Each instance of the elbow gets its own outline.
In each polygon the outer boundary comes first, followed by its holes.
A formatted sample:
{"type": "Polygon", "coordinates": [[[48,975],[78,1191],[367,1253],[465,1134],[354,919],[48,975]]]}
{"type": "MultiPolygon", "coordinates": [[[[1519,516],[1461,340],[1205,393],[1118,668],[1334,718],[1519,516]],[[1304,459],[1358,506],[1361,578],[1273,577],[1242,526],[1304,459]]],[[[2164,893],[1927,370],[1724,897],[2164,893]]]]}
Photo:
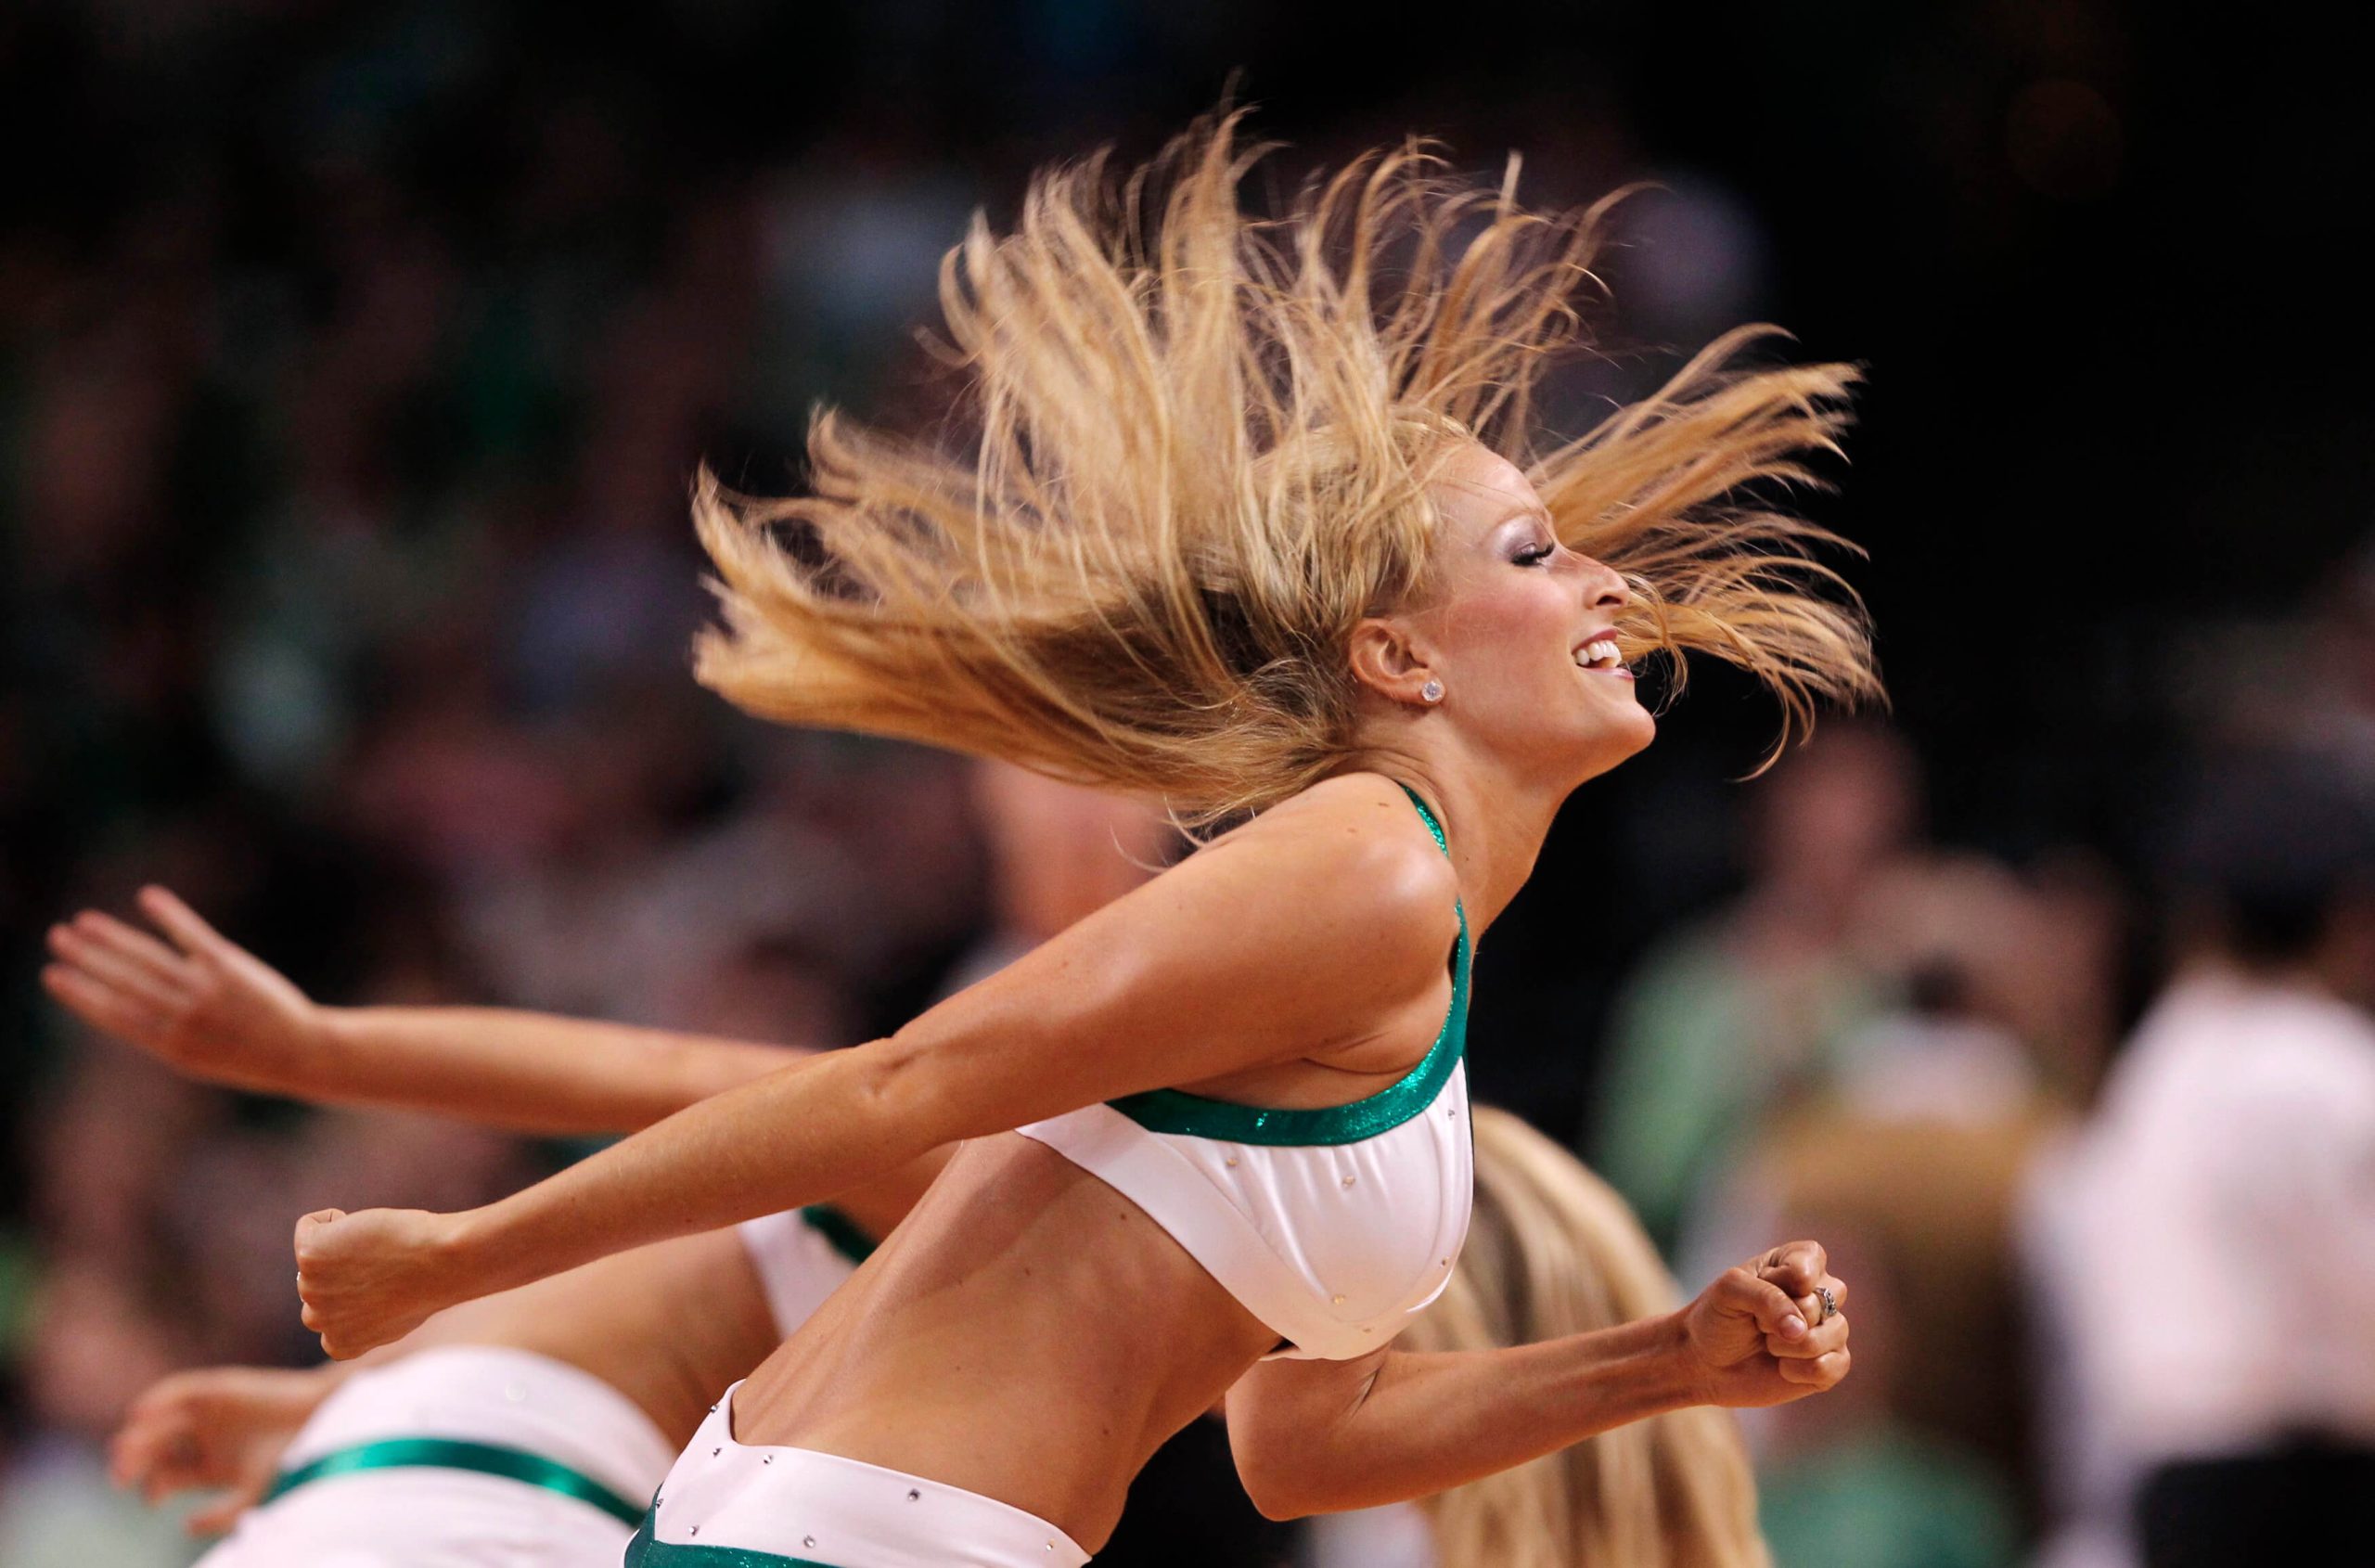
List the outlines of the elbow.
{"type": "Polygon", "coordinates": [[[1360,1505],[1343,1500],[1330,1484],[1324,1456],[1305,1452],[1287,1454],[1254,1443],[1235,1448],[1236,1465],[1242,1488],[1257,1511],[1265,1519],[1281,1523],[1360,1505]]]}
{"type": "Polygon", "coordinates": [[[957,1109],[930,1052],[901,1033],[839,1054],[849,1073],[850,1103],[854,1113],[870,1128],[887,1165],[899,1163],[964,1134],[948,1131],[957,1109]]]}
{"type": "Polygon", "coordinates": [[[1270,1472],[1253,1475],[1240,1470],[1240,1478],[1245,1491],[1256,1511],[1268,1521],[1288,1523],[1329,1510],[1315,1504],[1305,1489],[1296,1485],[1290,1478],[1270,1472]]]}

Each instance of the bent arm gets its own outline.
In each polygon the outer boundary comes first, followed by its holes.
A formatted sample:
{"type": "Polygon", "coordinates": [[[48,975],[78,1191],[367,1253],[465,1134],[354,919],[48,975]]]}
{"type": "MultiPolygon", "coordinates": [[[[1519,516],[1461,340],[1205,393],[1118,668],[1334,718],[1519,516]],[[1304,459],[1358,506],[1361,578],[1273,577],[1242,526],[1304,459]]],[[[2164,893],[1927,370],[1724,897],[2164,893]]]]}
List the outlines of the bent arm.
{"type": "Polygon", "coordinates": [[[1684,1356],[1677,1314],[1570,1338],[1505,1349],[1431,1353],[1385,1350],[1349,1363],[1266,1361],[1247,1374],[1229,1394],[1227,1412],[1232,1450],[1249,1497],[1265,1516],[1280,1520],[1411,1500],[1497,1473],[1622,1425],[1703,1400],[1684,1356]]]}
{"type": "Polygon", "coordinates": [[[421,1110],[521,1133],[557,1135],[630,1131],[784,1064],[785,1047],[506,1009],[467,1008],[322,1007],[259,958],[226,939],[169,891],[151,887],[139,902],[167,940],[100,912],[86,911],[48,933],[52,960],[42,977],[52,996],[86,1022],[203,1082],[315,1102],[421,1110]]]}
{"type": "Polygon", "coordinates": [[[1232,1448],[1248,1494],[1265,1516],[1283,1519],[1418,1498],[1478,1480],[1631,1422],[1698,1403],[1742,1407],[1781,1404],[1834,1387],[1850,1369],[1846,1317],[1808,1321],[1818,1288],[1842,1304],[1848,1295],[1818,1243],[1788,1243],[1724,1274],[1680,1311],[1561,1339],[1505,1348],[1421,1353],[1387,1349],[1348,1362],[1276,1361],[1258,1364],[1230,1391],[1227,1410],[1232,1448]]]}

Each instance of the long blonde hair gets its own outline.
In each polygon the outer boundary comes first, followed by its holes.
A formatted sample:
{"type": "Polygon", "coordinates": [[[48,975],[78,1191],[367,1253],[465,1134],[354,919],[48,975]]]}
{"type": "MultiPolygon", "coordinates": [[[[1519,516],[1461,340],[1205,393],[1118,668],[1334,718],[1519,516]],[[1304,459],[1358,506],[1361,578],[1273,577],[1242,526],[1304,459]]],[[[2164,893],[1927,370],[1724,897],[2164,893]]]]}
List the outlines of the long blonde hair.
{"type": "MultiPolygon", "coordinates": [[[[1443,1568],[1769,1568],[1770,1557],[1757,1528],[1753,1476],[1736,1422],[1728,1411],[1700,1406],[1619,1427],[1564,1451],[1450,1491],[1426,1501],[1443,1568]]],[[[1470,1232],[1448,1289],[1397,1342],[1418,1350],[1470,1350],[1532,1343],[1597,1330],[1675,1309],[1679,1292],[1625,1202],[1568,1153],[1510,1113],[1480,1105],[1472,1112],[1477,1164],[1476,1206],[1470,1232]]]]}
{"type": "Polygon", "coordinates": [[[942,440],[893,436],[820,411],[809,431],[809,494],[772,501],[728,495],[705,469],[696,482],[694,516],[719,578],[724,622],[697,644],[699,678],[747,711],[787,722],[896,736],[1008,760],[1085,784],[1162,794],[1188,820],[1272,804],[1336,770],[1354,751],[1357,695],[1347,651],[1356,623],[1421,595],[1436,521],[1425,484],[1453,439],[1474,439],[1530,469],[1563,541],[1627,574],[1637,601],[1619,629],[1631,652],[1703,650],[1742,666],[1779,696],[1785,741],[1819,702],[1878,694],[1861,607],[1808,551],[1834,536],[1742,498],[1755,489],[1810,482],[1805,458],[1834,447],[1853,372],[1842,366],[1733,369],[1761,331],[1736,331],[1701,353],[1654,396],[1538,455],[1530,392],[1560,353],[1586,349],[1576,301],[1589,289],[1602,208],[1548,216],[1518,206],[1512,176],[1498,191],[1457,183],[1421,145],[1372,153],[1307,187],[1282,218],[1246,216],[1239,186],[1266,148],[1240,147],[1233,113],[1200,124],[1118,182],[1102,155],[1038,174],[1013,233],[998,237],[980,215],[941,268],[946,352],[964,387],[942,440]]]}

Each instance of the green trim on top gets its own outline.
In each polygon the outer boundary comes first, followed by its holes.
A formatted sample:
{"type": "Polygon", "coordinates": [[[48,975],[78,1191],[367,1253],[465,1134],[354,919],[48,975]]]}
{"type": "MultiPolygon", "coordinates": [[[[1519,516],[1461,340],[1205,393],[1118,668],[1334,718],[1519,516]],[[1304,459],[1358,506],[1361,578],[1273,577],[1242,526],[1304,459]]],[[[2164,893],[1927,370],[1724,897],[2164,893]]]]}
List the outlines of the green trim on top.
{"type": "Polygon", "coordinates": [[[441,1468],[493,1475],[538,1486],[592,1505],[630,1525],[644,1518],[645,1508],[571,1468],[525,1450],[451,1439],[396,1437],[338,1450],[279,1475],[259,1501],[266,1504],[309,1483],[335,1476],[392,1468],[441,1468]]]}
{"type": "Polygon", "coordinates": [[[1449,858],[1447,839],[1437,816],[1416,790],[1406,784],[1401,784],[1402,789],[1420,816],[1431,835],[1445,857],[1449,858]]]}
{"type": "Polygon", "coordinates": [[[653,1514],[646,1514],[625,1549],[621,1568],[836,1568],[829,1564],[745,1549],[660,1542],[652,1535],[653,1514]]]}
{"type": "Polygon", "coordinates": [[[876,1249],[878,1242],[845,1213],[828,1204],[813,1204],[800,1210],[802,1220],[828,1241],[841,1255],[854,1266],[863,1264],[876,1249]]]}
{"type": "MultiPolygon", "coordinates": [[[[1472,953],[1463,904],[1456,900],[1458,933],[1453,966],[1453,996],[1447,1015],[1431,1049],[1410,1073],[1375,1095],[1340,1106],[1301,1110],[1260,1108],[1166,1088],[1128,1096],[1108,1104],[1149,1131],[1234,1143],[1276,1146],[1342,1145],[1376,1137],[1419,1115],[1433,1101],[1464,1053],[1472,953]]],[[[1442,852],[1448,857],[1447,842],[1438,820],[1416,791],[1402,785],[1442,852]]]]}

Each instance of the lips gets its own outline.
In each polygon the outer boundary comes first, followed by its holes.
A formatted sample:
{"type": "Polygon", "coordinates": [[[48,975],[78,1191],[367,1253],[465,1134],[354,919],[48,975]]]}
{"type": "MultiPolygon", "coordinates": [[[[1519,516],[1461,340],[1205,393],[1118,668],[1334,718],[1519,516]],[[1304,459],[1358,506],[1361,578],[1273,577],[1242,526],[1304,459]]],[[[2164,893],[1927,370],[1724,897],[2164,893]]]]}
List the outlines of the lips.
{"type": "Polygon", "coordinates": [[[1621,650],[1611,630],[1594,634],[1572,650],[1571,657],[1577,667],[1589,673],[1610,674],[1632,679],[1631,673],[1624,664],[1621,650]]]}

